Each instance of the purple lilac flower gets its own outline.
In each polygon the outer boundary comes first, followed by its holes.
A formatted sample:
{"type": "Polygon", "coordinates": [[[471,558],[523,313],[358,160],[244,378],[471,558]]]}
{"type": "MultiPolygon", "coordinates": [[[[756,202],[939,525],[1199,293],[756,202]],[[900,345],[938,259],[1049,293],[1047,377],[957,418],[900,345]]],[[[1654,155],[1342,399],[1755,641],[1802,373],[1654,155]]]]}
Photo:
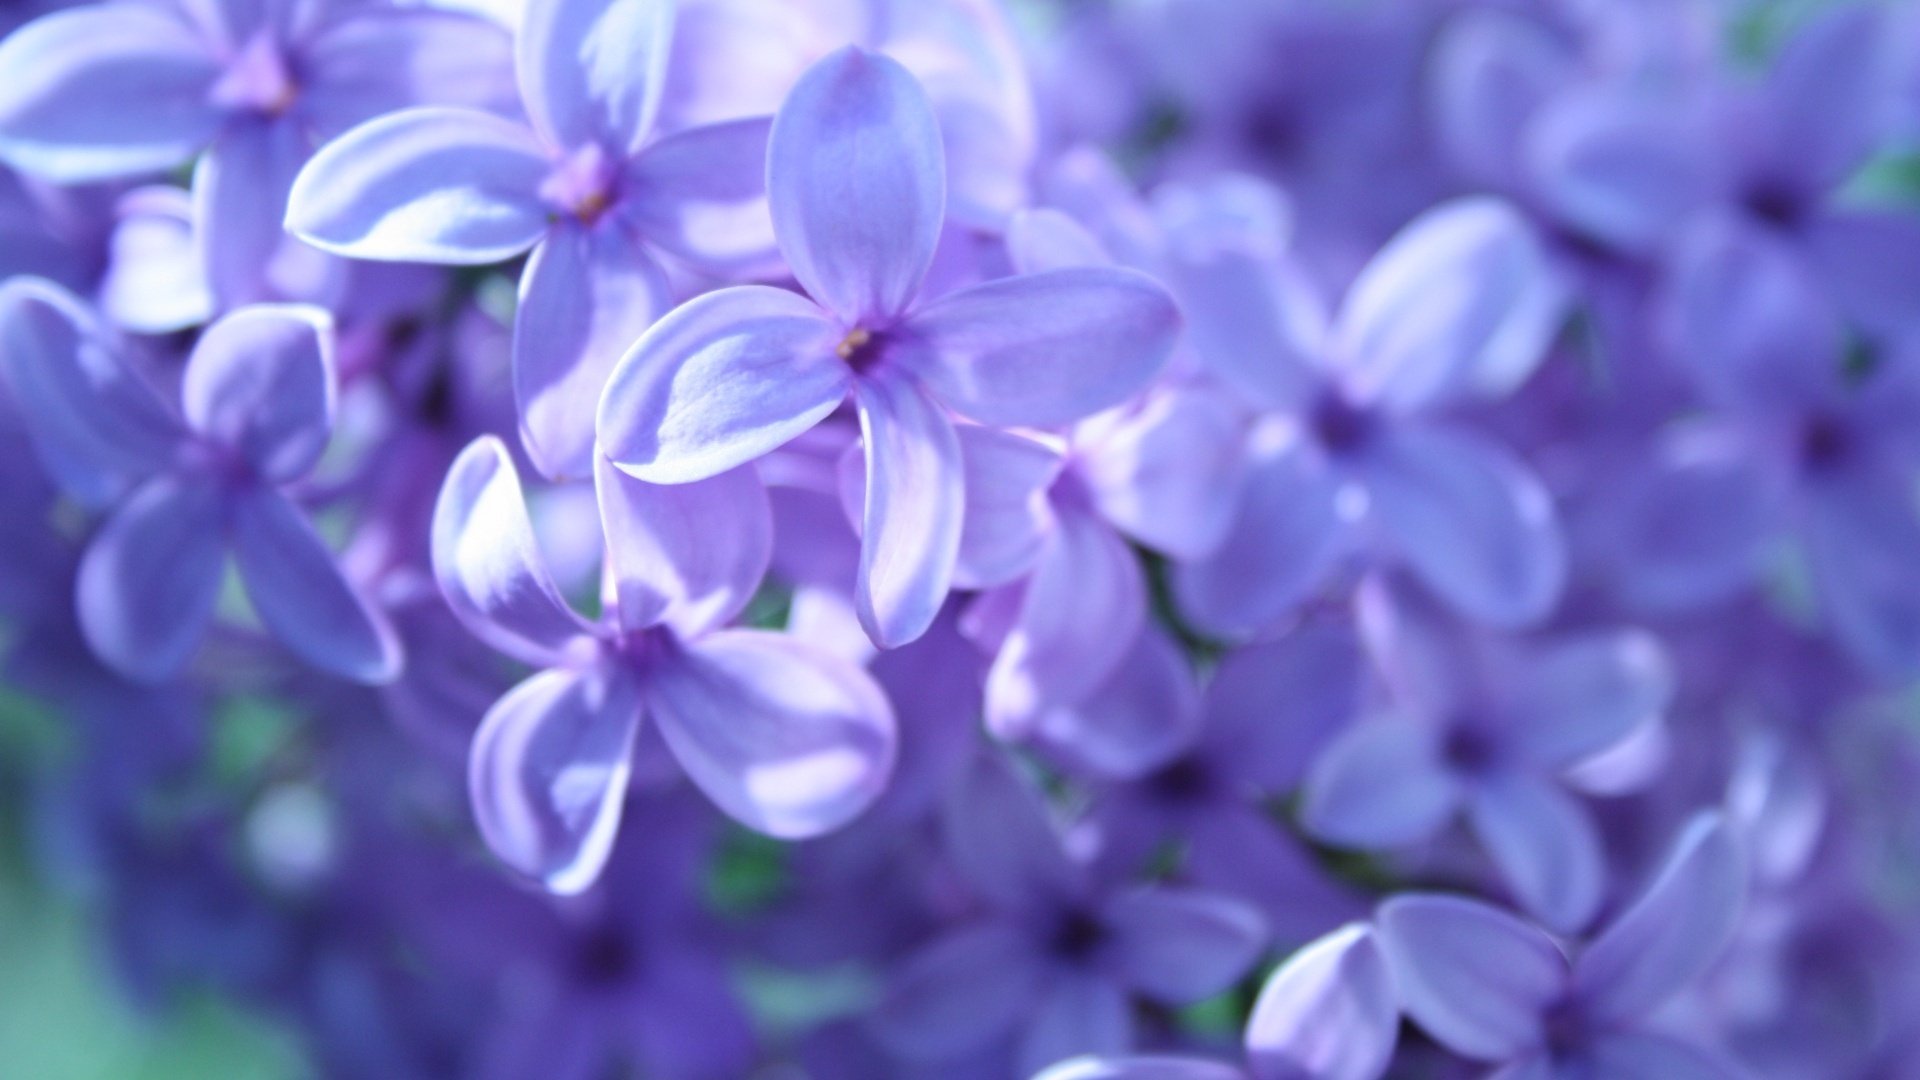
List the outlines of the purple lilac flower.
{"type": "Polygon", "coordinates": [[[850,47],[810,68],[782,106],[769,141],[768,191],[781,252],[808,295],[759,286],[722,289],[683,306],[658,322],[620,363],[600,404],[599,431],[604,451],[617,466],[650,484],[698,481],[751,461],[817,424],[852,395],[861,419],[867,477],[858,601],[862,624],[882,647],[906,643],[922,634],[948,591],[958,550],[965,496],[959,441],[946,407],[992,425],[1058,426],[1118,403],[1146,384],[1170,350],[1179,319],[1160,286],[1137,272],[1112,268],[1069,268],[993,281],[925,302],[917,301],[945,213],[945,169],[937,121],[922,89],[904,68],[883,56],[850,47]]]}
{"type": "Polygon", "coordinates": [[[178,673],[193,653],[213,613],[229,551],[256,614],[270,631],[308,664],[365,683],[391,680],[401,666],[398,644],[383,618],[342,575],[315,529],[285,490],[311,470],[330,438],[335,392],[328,316],[309,307],[253,306],[228,315],[204,332],[184,370],[178,412],[134,372],[79,301],[50,283],[16,278],[0,296],[6,376],[42,455],[63,481],[80,491],[106,496],[114,511],[89,545],[76,585],[80,619],[89,643],[102,660],[131,678],[158,682],[178,673]]]}
{"type": "Polygon", "coordinates": [[[525,444],[543,474],[584,479],[593,469],[593,407],[619,355],[670,305],[672,293],[663,257],[713,272],[736,270],[772,253],[760,174],[768,127],[762,117],[661,133],[655,123],[673,37],[675,5],[667,0],[542,0],[530,5],[517,39],[517,74],[528,123],[477,110],[431,106],[384,113],[326,145],[296,181],[286,214],[289,230],[325,250],[357,258],[469,265],[495,263],[530,251],[515,319],[514,386],[525,444]]]}
{"type": "Polygon", "coordinates": [[[751,469],[734,470],[697,483],[667,487],[643,484],[602,463],[596,478],[608,545],[606,615],[590,623],[567,606],[542,562],[511,460],[498,439],[482,438],[465,450],[448,475],[433,523],[433,563],[447,602],[474,633],[510,656],[543,669],[499,699],[482,722],[473,744],[469,775],[476,819],[491,848],[510,867],[561,893],[579,892],[597,880],[617,834],[641,723],[650,717],[687,776],[721,808],[744,824],[779,837],[806,837],[835,828],[863,810],[883,790],[895,753],[894,717],[887,700],[863,670],[784,634],[724,627],[749,600],[769,561],[771,524],[764,493],[751,469]]]}

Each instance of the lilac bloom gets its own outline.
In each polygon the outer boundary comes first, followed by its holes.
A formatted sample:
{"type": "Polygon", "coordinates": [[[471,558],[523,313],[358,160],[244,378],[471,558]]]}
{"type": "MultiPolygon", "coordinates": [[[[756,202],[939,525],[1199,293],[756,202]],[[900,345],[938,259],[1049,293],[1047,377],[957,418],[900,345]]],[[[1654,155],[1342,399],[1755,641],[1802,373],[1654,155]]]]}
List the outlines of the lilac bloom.
{"type": "Polygon", "coordinates": [[[1908,490],[1920,447],[1912,435],[1920,407],[1914,355],[1900,350],[1853,376],[1843,366],[1841,323],[1818,285],[1782,241],[1739,221],[1722,218],[1688,232],[1664,315],[1671,342],[1714,412],[1662,434],[1654,466],[1628,485],[1612,526],[1616,581],[1626,596],[1653,611],[1683,610],[1727,597],[1758,577],[1771,539],[1783,534],[1797,541],[1813,580],[1817,603],[1839,641],[1863,664],[1885,674],[1902,676],[1920,668],[1920,579],[1904,554],[1920,544],[1920,524],[1908,490]]]}
{"type": "Polygon", "coordinates": [[[671,488],[643,484],[602,463],[596,477],[608,551],[606,615],[594,624],[565,605],[539,553],[511,461],[499,440],[487,436],[471,444],[450,470],[433,522],[433,565],[447,602],[474,633],[508,655],[542,669],[499,700],[483,719],[471,750],[469,780],[475,815],[488,844],[502,861],[557,893],[579,893],[598,878],[617,832],[643,720],[650,718],[685,774],[720,808],[752,829],[786,838],[813,836],[839,827],[865,809],[884,788],[895,754],[894,718],[884,694],[860,668],[784,634],[722,627],[745,606],[766,570],[771,544],[771,521],[764,492],[750,468],[671,488]]]}
{"type": "Polygon", "coordinates": [[[1599,836],[1590,814],[1555,781],[1557,775],[1623,741],[1637,729],[1658,719],[1672,693],[1673,674],[1656,638],[1637,631],[1589,631],[1514,648],[1479,647],[1410,604],[1389,601],[1384,590],[1370,590],[1362,598],[1370,633],[1394,696],[1387,710],[1351,727],[1322,750],[1305,781],[1301,814],[1307,830],[1326,841],[1362,848],[1387,848],[1428,841],[1461,812],[1521,906],[1558,931],[1576,932],[1591,918],[1603,897],[1605,870],[1599,836]]]}
{"type": "Polygon", "coordinates": [[[1741,852],[1725,823],[1706,813],[1687,824],[1661,870],[1640,897],[1571,961],[1550,936],[1497,908],[1467,898],[1413,893],[1394,897],[1380,906],[1378,929],[1405,1012],[1429,1035],[1462,1057],[1500,1067],[1501,1080],[1589,1077],[1598,1080],[1732,1078],[1739,1071],[1710,1050],[1661,1030],[1657,1015],[1714,961],[1738,925],[1747,885],[1741,852]]]}
{"type": "Polygon", "coordinates": [[[604,452],[617,466],[648,483],[679,484],[710,477],[760,457],[817,424],[852,396],[862,427],[866,472],[858,609],[862,624],[883,648],[911,641],[926,629],[947,594],[959,548],[965,498],[961,446],[947,408],[991,426],[1059,426],[1119,403],[1140,390],[1164,362],[1179,328],[1178,314],[1160,286],[1137,272],[1113,268],[1070,268],[995,280],[929,300],[918,299],[945,213],[945,171],[937,121],[924,92],[901,64],[851,46],[810,68],[782,106],[769,142],[768,189],[781,250],[807,295],[758,285],[728,288],[699,297],[661,319],[619,363],[599,407],[599,434],[604,452]]]}
{"type": "Polygon", "coordinates": [[[18,168],[64,182],[143,176],[198,160],[193,181],[195,237],[203,272],[219,309],[299,293],[288,285],[313,254],[282,243],[288,186],[316,144],[369,117],[427,99],[491,104],[507,57],[507,35],[484,21],[429,9],[285,0],[196,0],[190,2],[85,4],[38,19],[0,43],[0,157],[18,168]]]}
{"type": "Polygon", "coordinates": [[[388,682],[400,669],[399,645],[384,619],[344,577],[307,517],[284,490],[307,475],[330,439],[335,399],[330,320],[322,310],[295,306],[254,306],[235,312],[206,329],[187,363],[177,412],[129,367],[115,345],[75,298],[47,282],[18,278],[0,291],[3,370],[42,456],[61,479],[93,492],[123,491],[81,563],[76,599],[86,639],[103,661],[130,678],[159,682],[178,673],[195,650],[213,614],[229,552],[255,613],[270,632],[304,661],[327,672],[364,683],[388,682]]]}
{"type": "Polygon", "coordinates": [[[1331,324],[1299,271],[1228,239],[1185,249],[1174,277],[1202,360],[1268,413],[1247,430],[1248,473],[1236,522],[1212,557],[1181,566],[1174,580],[1183,611],[1200,626],[1220,634],[1246,634],[1273,622],[1320,585],[1361,540],[1374,543],[1464,614],[1491,625],[1512,626],[1538,621],[1557,602],[1566,574],[1566,557],[1551,497],[1526,466],[1486,437],[1430,416],[1442,405],[1513,387],[1538,361],[1561,316],[1564,293],[1527,224],[1500,202],[1472,198],[1437,207],[1404,229],[1363,271],[1331,324]]]}
{"type": "Polygon", "coordinates": [[[1236,1067],[1196,1058],[1153,1055],[1117,1057],[1082,1056],[1058,1063],[1033,1076],[1031,1080],[1246,1080],[1247,1074],[1236,1067]]]}
{"type": "Polygon", "coordinates": [[[593,410],[615,360],[671,302],[664,260],[712,271],[736,270],[772,255],[762,187],[767,120],[745,119],[662,134],[655,123],[674,29],[673,0],[540,0],[530,5],[517,39],[517,76],[529,123],[470,109],[420,107],[389,113],[355,128],[322,149],[296,180],[286,214],[288,229],[324,250],[356,258],[462,265],[491,264],[532,251],[522,279],[514,332],[514,388],[525,446],[544,475],[582,479],[593,470],[593,410]]]}
{"type": "MultiPolygon", "coordinates": [[[[1181,873],[1198,884],[1248,898],[1261,906],[1281,943],[1306,941],[1363,912],[1360,897],[1333,881],[1305,845],[1272,818],[1265,804],[1296,792],[1315,758],[1363,709],[1366,670],[1361,645],[1349,621],[1317,617],[1274,641],[1245,646],[1228,654],[1213,673],[1196,723],[1179,732],[1150,772],[1098,787],[1092,810],[1103,840],[1102,861],[1133,870],[1175,845],[1182,852],[1181,873]]],[[[1147,698],[1144,708],[1165,708],[1147,698]]]]}
{"type": "Polygon", "coordinates": [[[1253,1007],[1245,1037],[1250,1072],[1254,1080],[1379,1080],[1392,1061],[1400,1022],[1397,990],[1375,930],[1367,925],[1353,922],[1300,949],[1267,979],[1253,1007]]]}
{"type": "Polygon", "coordinates": [[[987,906],[982,916],[953,926],[901,962],[872,1018],[876,1033],[901,1057],[914,1061],[953,1059],[1000,1041],[1013,1039],[1020,1076],[1077,1054],[1126,1052],[1133,1040],[1132,996],[1173,1004],[1194,1002],[1229,986],[1257,957],[1267,935],[1257,911],[1237,899],[1206,891],[1170,886],[1119,888],[1103,884],[1063,849],[1040,798],[1001,761],[983,758],[953,794],[944,820],[949,851],[957,867],[987,906]]]}

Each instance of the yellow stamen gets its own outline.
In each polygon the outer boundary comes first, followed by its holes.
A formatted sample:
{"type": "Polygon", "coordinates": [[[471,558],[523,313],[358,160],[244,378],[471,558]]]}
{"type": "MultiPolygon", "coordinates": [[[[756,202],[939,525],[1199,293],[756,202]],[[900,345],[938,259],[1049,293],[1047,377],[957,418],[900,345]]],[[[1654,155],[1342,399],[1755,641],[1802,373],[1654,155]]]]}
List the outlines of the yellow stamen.
{"type": "Polygon", "coordinates": [[[871,333],[866,329],[856,327],[848,333],[836,348],[836,354],[844,360],[851,360],[856,353],[871,341],[871,333]]]}

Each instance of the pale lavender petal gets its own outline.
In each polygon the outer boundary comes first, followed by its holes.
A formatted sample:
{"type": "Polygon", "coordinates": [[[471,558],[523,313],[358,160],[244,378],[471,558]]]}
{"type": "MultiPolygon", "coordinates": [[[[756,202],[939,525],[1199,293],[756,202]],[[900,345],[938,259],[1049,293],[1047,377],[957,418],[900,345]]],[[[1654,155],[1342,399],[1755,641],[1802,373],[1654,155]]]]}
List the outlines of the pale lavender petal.
{"type": "Polygon", "coordinates": [[[617,213],[636,227],[649,242],[697,266],[725,270],[770,259],[777,253],[767,198],[766,164],[770,119],[756,118],[702,126],[674,133],[653,144],[628,166],[617,213]]]}
{"type": "Polygon", "coordinates": [[[1257,961],[1268,939],[1267,925],[1257,909],[1237,897],[1191,889],[1159,887],[1130,891],[1111,902],[1102,913],[1114,938],[1114,959],[1118,976],[1137,993],[1166,1004],[1183,1005],[1198,1001],[1228,988],[1257,961]]]}
{"type": "Polygon", "coordinates": [[[213,485],[161,475],[137,489],[92,539],[80,565],[77,586],[78,619],[89,646],[108,665],[128,678],[158,683],[176,675],[196,648],[213,612],[225,559],[224,525],[225,501],[213,485]]]}
{"type": "Polygon", "coordinates": [[[1888,470],[1882,475],[1833,476],[1808,486],[1801,510],[1802,539],[1822,610],[1838,640],[1863,662],[1882,672],[1899,675],[1920,669],[1920,580],[1913,572],[1912,553],[1920,542],[1920,520],[1916,515],[1905,471],[1888,470]]]}
{"type": "Polygon", "coordinates": [[[1563,94],[1539,114],[1525,145],[1528,169],[1546,204],[1575,232],[1632,253],[1655,254],[1676,229],[1708,197],[1710,178],[1698,146],[1707,133],[1685,107],[1663,97],[1608,84],[1590,91],[1563,94]]]}
{"type": "Polygon", "coordinates": [[[1806,228],[1806,240],[1823,280],[1843,309],[1870,330],[1895,340],[1920,321],[1920,277],[1911,273],[1911,253],[1920,247],[1920,215],[1905,207],[1891,208],[1845,206],[1823,211],[1806,228]]]}
{"type": "Polygon", "coordinates": [[[504,112],[518,103],[512,77],[513,37],[491,20],[426,7],[398,8],[370,6],[326,26],[303,50],[303,70],[311,74],[301,89],[300,115],[322,140],[329,139],[367,120],[416,104],[456,105],[504,112]]]}
{"type": "Polygon", "coordinates": [[[944,154],[932,105],[914,76],[893,59],[850,45],[820,60],[801,77],[776,115],[768,148],[768,192],[775,231],[793,274],[814,298],[849,324],[893,318],[907,309],[930,265],[944,217],[946,194],[944,154]]]}
{"type": "Polygon", "coordinates": [[[100,285],[99,301],[102,312],[117,325],[137,333],[164,334],[204,323],[213,310],[194,236],[194,213],[186,191],[167,185],[156,185],[131,191],[115,206],[118,219],[112,238],[106,274],[100,285]]]}
{"type": "Polygon", "coordinates": [[[335,399],[332,318],[324,309],[301,305],[258,305],[244,308],[215,322],[203,332],[186,367],[181,391],[186,420],[199,435],[238,453],[243,461],[269,482],[284,483],[301,477],[316,463],[331,436],[335,399]]]}
{"type": "Polygon", "coordinates": [[[1362,708],[1368,673],[1359,641],[1350,622],[1338,617],[1309,620],[1275,641],[1256,643],[1234,650],[1219,664],[1207,689],[1204,746],[1208,760],[1263,793],[1278,794],[1291,791],[1302,781],[1314,759],[1335,735],[1349,728],[1362,708]]]}
{"type": "Polygon", "coordinates": [[[555,227],[529,260],[520,282],[520,301],[513,328],[513,376],[524,444],[537,467],[548,477],[578,479],[591,476],[595,456],[595,422],[601,396],[617,363],[670,303],[664,275],[645,251],[618,228],[563,224],[555,227]]]}
{"type": "Polygon", "coordinates": [[[543,148],[527,128],[484,112],[446,107],[422,107],[395,112],[363,124],[323,147],[302,169],[289,196],[286,227],[301,238],[325,250],[356,258],[466,265],[498,262],[525,252],[547,232],[551,213],[538,194],[552,167],[543,148]]]}
{"type": "Polygon", "coordinates": [[[595,669],[584,672],[545,670],[513,688],[489,710],[474,738],[469,763],[469,790],[477,825],[490,850],[507,865],[561,895],[582,892],[597,880],[613,844],[627,792],[634,744],[643,717],[639,692],[626,674],[595,669]]]}
{"type": "Polygon", "coordinates": [[[1050,208],[1018,210],[1006,224],[1006,243],[1009,257],[1017,273],[1026,274],[1061,268],[1112,265],[1114,261],[1101,247],[1098,240],[1084,227],[1064,212],[1050,208]]]}
{"type": "Polygon", "coordinates": [[[15,277],[0,286],[0,367],[22,420],[44,455],[57,457],[86,472],[110,477],[147,475],[167,461],[184,430],[153,389],[121,359],[116,345],[80,300],[56,284],[38,278],[15,277]]]}
{"type": "Polygon", "coordinates": [[[319,260],[325,257],[289,238],[285,226],[288,193],[309,155],[307,136],[294,124],[250,118],[232,119],[197,165],[193,179],[193,196],[199,261],[218,310],[229,310],[240,305],[278,299],[292,291],[279,286],[282,280],[298,281],[300,259],[319,260]],[[276,261],[283,259],[292,265],[276,274],[276,261]]]}
{"type": "Polygon", "coordinates": [[[1565,768],[1614,746],[1644,725],[1659,721],[1673,695],[1675,672],[1658,638],[1644,631],[1626,630],[1610,632],[1591,632],[1555,643],[1526,655],[1510,676],[1518,721],[1513,732],[1518,749],[1532,761],[1550,768],[1565,768]]]}
{"type": "Polygon", "coordinates": [[[1757,578],[1776,519],[1776,507],[1769,497],[1768,477],[1751,452],[1751,442],[1729,431],[1708,430],[1663,437],[1651,462],[1624,469],[1614,499],[1597,527],[1603,532],[1613,586],[1634,606],[1657,613],[1681,611],[1727,597],[1757,578]]]}
{"type": "Polygon", "coordinates": [[[1391,431],[1366,453],[1361,466],[1374,516],[1398,553],[1426,584],[1464,615],[1497,626],[1523,626],[1546,615],[1558,600],[1567,575],[1567,556],[1550,495],[1528,469],[1498,445],[1462,431],[1407,425],[1391,431]]]}
{"type": "Polygon", "coordinates": [[[1201,362],[1251,403],[1270,408],[1293,408],[1309,402],[1322,383],[1330,330],[1326,303],[1299,265],[1259,252],[1250,252],[1233,243],[1189,251],[1178,249],[1169,280],[1185,314],[1189,340],[1201,362]]]}
{"type": "Polygon", "coordinates": [[[1226,636],[1248,635],[1278,620],[1322,585],[1346,548],[1347,527],[1340,506],[1341,482],[1324,461],[1299,442],[1256,461],[1249,469],[1235,517],[1223,541],[1205,559],[1177,565],[1172,580],[1181,611],[1200,629],[1226,636]]]}
{"type": "Polygon", "coordinates": [[[950,407],[981,422],[1001,426],[1059,426],[1122,403],[1145,388],[1169,358],[1180,331],[1180,315],[1165,290],[1145,274],[1122,268],[1091,267],[1064,269],[992,281],[953,292],[915,312],[899,332],[908,344],[900,358],[950,407]]]}
{"type": "Polygon", "coordinates": [[[215,135],[222,118],[207,96],[219,74],[218,61],[187,24],[160,5],[121,3],[77,7],[35,20],[0,40],[0,161],[64,184],[131,176],[167,169],[186,161],[215,135]]]}
{"type": "Polygon", "coordinates": [[[1574,72],[1573,47],[1543,21],[1521,12],[1476,7],[1462,10],[1449,17],[1435,35],[1428,87],[1440,148],[1470,180],[1493,190],[1511,190],[1523,181],[1518,158],[1531,117],[1574,72]]]}
{"type": "Polygon", "coordinates": [[[1475,784],[1467,802],[1468,813],[1477,835],[1520,905],[1547,927],[1561,933],[1577,933],[1592,918],[1602,898],[1606,872],[1598,832],[1587,809],[1543,777],[1517,772],[1488,777],[1475,784]]]}
{"type": "Polygon", "coordinates": [[[679,648],[652,668],[646,690],[647,705],[675,758],[697,786],[725,812],[750,828],[784,839],[804,839],[841,827],[865,810],[886,786],[896,752],[895,720],[886,696],[863,670],[836,656],[784,635],[753,630],[726,630],[679,648]]]}
{"type": "Polygon", "coordinates": [[[1387,1071],[1397,1040],[1399,1021],[1398,1001],[1388,965],[1371,927],[1351,923],[1299,950],[1267,980],[1254,1004],[1246,1027],[1245,1042],[1249,1068],[1254,1080],[1376,1080],[1387,1071]]]}
{"type": "Polygon", "coordinates": [[[992,922],[952,930],[906,957],[893,976],[870,1021],[876,1037],[894,1053],[911,1060],[947,1061],[978,1049],[1010,1031],[1031,1012],[1041,987],[1041,970],[1034,961],[1029,940],[1010,924],[992,922]]]}
{"type": "Polygon", "coordinates": [[[605,456],[634,476],[655,483],[681,483],[716,475],[766,454],[817,424],[842,403],[853,381],[848,366],[834,353],[841,334],[817,306],[790,291],[760,286],[743,286],[711,292],[679,307],[657,322],[617,364],[598,407],[598,436],[605,456]]]}
{"type": "Polygon", "coordinates": [[[1192,821],[1184,870],[1198,883],[1261,902],[1278,942],[1302,942],[1363,914],[1369,904],[1362,896],[1331,876],[1320,860],[1320,855],[1259,804],[1248,802],[1222,804],[1217,802],[1192,821]]]}
{"type": "Polygon", "coordinates": [[[1085,447],[1078,467],[1102,515],[1134,540],[1178,560],[1205,558],[1223,542],[1234,520],[1247,466],[1244,439],[1244,417],[1224,393],[1205,387],[1185,387],[1151,395],[1139,409],[1114,418],[1100,417],[1082,426],[1077,435],[1085,447]]]}
{"type": "Polygon", "coordinates": [[[1246,1080],[1246,1073],[1232,1066],[1196,1058],[1160,1056],[1081,1056],[1057,1064],[1034,1076],[1031,1080],[1246,1080]]]}
{"type": "Polygon", "coordinates": [[[984,589],[1006,584],[1029,572],[1041,555],[1054,524],[1054,514],[1046,493],[1064,465],[1062,453],[1030,437],[968,423],[956,427],[965,473],[965,515],[953,584],[965,589],[984,589]]]}
{"type": "Polygon", "coordinates": [[[230,526],[235,561],[254,611],[272,634],[309,665],[353,681],[373,685],[391,682],[400,672],[402,661],[399,641],[384,615],[348,582],[306,516],[279,492],[258,489],[234,501],[230,526]]]}
{"type": "Polygon", "coordinates": [[[652,130],[664,87],[677,5],[671,0],[547,0],[528,5],[516,37],[516,62],[519,85],[528,114],[550,144],[570,149],[596,144],[628,155],[639,150],[652,130]]]}
{"type": "Polygon", "coordinates": [[[1738,838],[1718,813],[1705,813],[1688,822],[1655,879],[1637,901],[1610,925],[1580,957],[1574,975],[1587,1012],[1599,1022],[1619,1024],[1650,1015],[1711,965],[1734,934],[1747,894],[1747,868],[1738,838]]]}
{"type": "Polygon", "coordinates": [[[1033,729],[1034,737],[1087,770],[1104,777],[1137,778],[1170,761],[1190,745],[1203,717],[1194,672],[1178,646],[1162,631],[1150,625],[1140,631],[1134,643],[1103,682],[1083,699],[1046,710],[1033,729]]]}
{"type": "Polygon", "coordinates": [[[1004,738],[1019,738],[1048,708],[1076,703],[1101,685],[1131,649],[1147,616],[1145,579],[1134,554],[1110,527],[1083,511],[1061,512],[1051,540],[1024,588],[1018,615],[990,670],[986,682],[986,717],[989,727],[1004,738]]]}
{"type": "Polygon", "coordinates": [[[1809,19],[1782,48],[1765,85],[1769,120],[1776,126],[1776,159],[1769,163],[1813,190],[1842,183],[1887,133],[1896,85],[1894,65],[1900,62],[1895,30],[1886,15],[1871,5],[1835,8],[1809,19]]]}
{"type": "Polygon", "coordinates": [[[949,792],[940,820],[946,849],[966,883],[995,906],[1016,911],[1047,911],[1076,898],[1082,884],[1076,866],[1069,860],[1041,793],[996,752],[978,754],[949,792]]]}
{"type": "Polygon", "coordinates": [[[431,542],[433,568],[441,591],[452,610],[471,631],[497,649],[533,664],[548,664],[591,629],[563,600],[541,555],[515,469],[504,445],[496,437],[484,436],[468,446],[451,466],[435,506],[431,542]]]}
{"type": "Polygon", "coordinates": [[[741,611],[756,593],[771,561],[774,537],[773,516],[765,487],[751,467],[742,467],[705,480],[681,485],[651,485],[627,475],[604,459],[597,460],[595,472],[601,518],[607,539],[609,574],[616,588],[619,625],[633,632],[666,622],[684,637],[696,637],[727,622],[741,611]]]}
{"type": "Polygon", "coordinates": [[[866,477],[860,566],[855,598],[860,621],[875,644],[885,649],[907,643],[923,635],[944,602],[951,583],[962,535],[965,471],[953,423],[914,381],[894,376],[858,380],[855,390],[863,437],[866,477]]]}
{"type": "Polygon", "coordinates": [[[1469,198],[1443,204],[1406,225],[1368,265],[1350,289],[1338,318],[1332,346],[1345,383],[1359,398],[1411,410],[1465,388],[1502,393],[1520,384],[1539,362],[1566,315],[1566,291],[1527,220],[1505,202],[1488,198],[1469,198]]]}
{"type": "Polygon", "coordinates": [[[1370,848],[1395,847],[1424,840],[1436,834],[1457,809],[1463,794],[1456,779],[1442,767],[1436,733],[1422,725],[1399,719],[1383,719],[1357,725],[1331,744],[1321,755],[1306,777],[1300,814],[1302,823],[1311,834],[1338,844],[1370,848]]]}
{"type": "Polygon", "coordinates": [[[1592,1070],[1591,1075],[1608,1080],[1740,1080],[1748,1074],[1732,1063],[1706,1050],[1664,1035],[1649,1033],[1610,1034],[1601,1038],[1582,1056],[1582,1063],[1592,1070]]]}
{"type": "Polygon", "coordinates": [[[1489,905],[1464,898],[1404,893],[1385,902],[1378,912],[1377,925],[1404,1011],[1429,1035],[1449,1049],[1473,1060],[1505,1062],[1544,1044],[1544,1013],[1565,994],[1569,978],[1566,958],[1545,933],[1489,905]]]}
{"type": "Polygon", "coordinates": [[[1133,1024],[1127,1000],[1118,987],[1099,974],[1063,968],[1053,972],[1031,1012],[1030,1019],[1016,1051],[1016,1067],[1023,1076],[1079,1054],[1121,1053],[1129,1049],[1133,1040],[1133,1024]]]}

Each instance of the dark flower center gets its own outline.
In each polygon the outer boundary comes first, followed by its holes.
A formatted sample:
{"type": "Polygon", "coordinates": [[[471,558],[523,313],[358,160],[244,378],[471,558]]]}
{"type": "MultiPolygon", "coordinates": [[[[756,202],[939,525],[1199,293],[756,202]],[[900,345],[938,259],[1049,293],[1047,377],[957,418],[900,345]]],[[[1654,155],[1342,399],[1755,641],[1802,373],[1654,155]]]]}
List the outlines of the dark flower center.
{"type": "Polygon", "coordinates": [[[1176,760],[1148,778],[1147,783],[1155,794],[1170,802],[1195,802],[1212,790],[1214,779],[1210,770],[1204,762],[1190,756],[1176,760]]]}
{"type": "Polygon", "coordinates": [[[602,925],[589,932],[577,942],[574,955],[574,974],[582,984],[592,987],[607,987],[628,981],[639,968],[639,956],[630,935],[615,926],[602,925]]]}
{"type": "Polygon", "coordinates": [[[1762,180],[1750,186],[1743,195],[1742,201],[1748,212],[1761,221],[1783,228],[1792,228],[1804,219],[1808,209],[1807,202],[1798,191],[1788,184],[1774,180],[1762,180]]]}
{"type": "Polygon", "coordinates": [[[1063,913],[1055,925],[1049,941],[1050,951],[1057,957],[1068,960],[1084,960],[1096,952],[1106,941],[1109,935],[1107,927],[1094,914],[1083,909],[1075,908],[1063,913]]]}
{"type": "Polygon", "coordinates": [[[1443,760],[1455,771],[1469,775],[1485,773],[1497,764],[1501,755],[1498,741],[1485,726],[1474,722],[1456,723],[1446,734],[1441,749],[1443,760]]]}
{"type": "Polygon", "coordinates": [[[835,348],[836,354],[856,373],[863,373],[875,366],[885,353],[887,341],[884,334],[864,327],[853,327],[835,348]]]}
{"type": "Polygon", "coordinates": [[[1822,413],[1808,417],[1801,427],[1799,451],[1802,464],[1810,470],[1823,471],[1836,468],[1848,457],[1853,445],[1853,439],[1845,424],[1838,417],[1822,413]]]}
{"type": "Polygon", "coordinates": [[[1590,1031],[1586,1017],[1577,1000],[1570,998],[1564,998],[1548,1008],[1543,1017],[1543,1028],[1548,1049],[1558,1056],[1577,1052],[1590,1041],[1590,1031]]]}
{"type": "Polygon", "coordinates": [[[1326,450],[1335,455],[1351,454],[1361,449],[1370,439],[1375,429],[1374,418],[1369,411],[1353,404],[1343,395],[1331,392],[1322,395],[1311,410],[1310,423],[1315,436],[1326,450]]]}

